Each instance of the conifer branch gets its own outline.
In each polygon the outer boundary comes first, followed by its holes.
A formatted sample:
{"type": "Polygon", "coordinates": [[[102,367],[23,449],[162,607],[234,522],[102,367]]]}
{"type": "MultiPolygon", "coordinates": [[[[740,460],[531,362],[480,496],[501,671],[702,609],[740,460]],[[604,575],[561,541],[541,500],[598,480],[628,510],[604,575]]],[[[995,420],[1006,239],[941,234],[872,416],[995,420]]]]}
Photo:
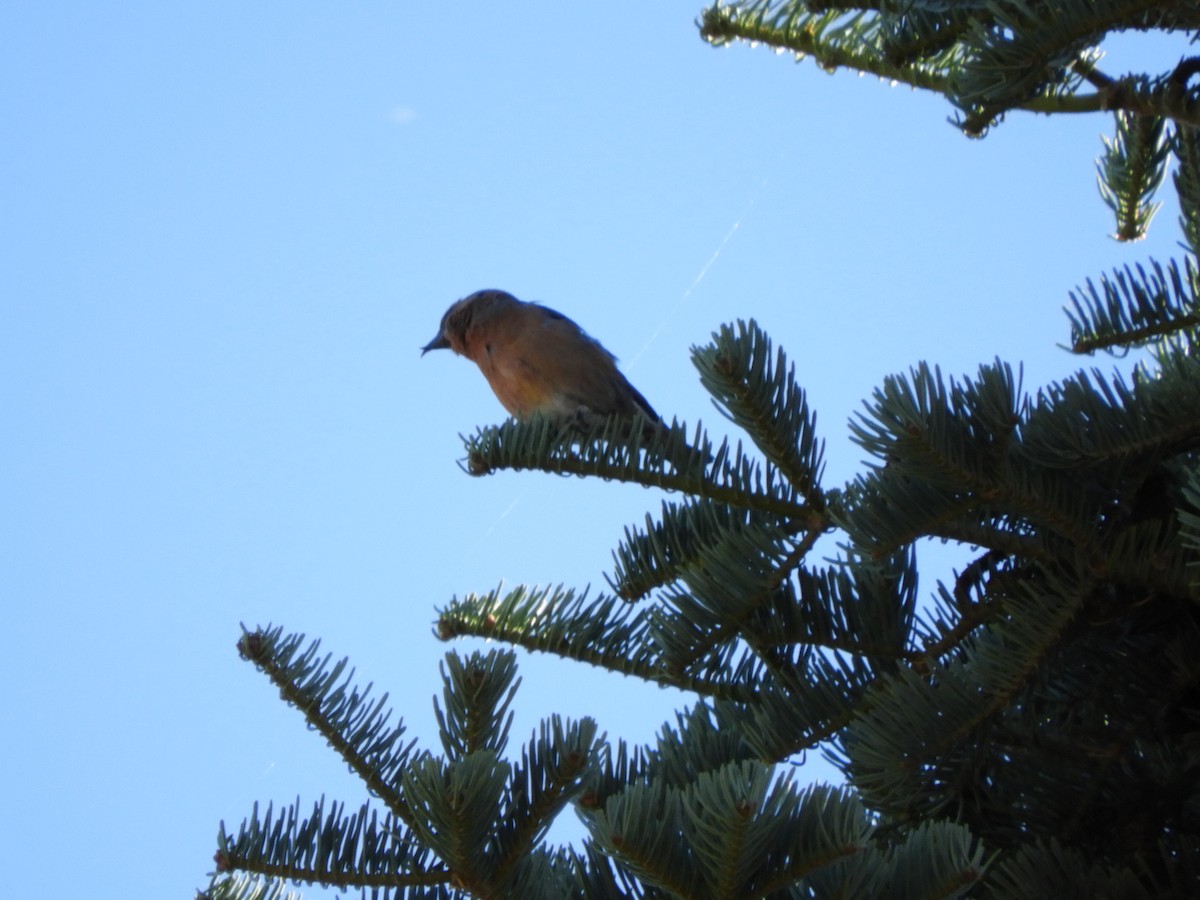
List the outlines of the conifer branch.
{"type": "Polygon", "coordinates": [[[758,511],[701,499],[687,504],[664,503],[659,521],[655,522],[647,514],[645,531],[625,528],[625,538],[613,553],[615,565],[613,574],[606,579],[618,595],[630,601],[642,598],[653,589],[686,579],[688,572],[705,567],[713,555],[745,548],[756,555],[771,559],[773,584],[781,583],[798,565],[823,530],[825,518],[815,514],[803,522],[780,521],[758,511]],[[808,533],[797,541],[794,535],[806,528],[808,533]]]}
{"type": "Polygon", "coordinates": [[[510,766],[492,750],[481,750],[457,760],[449,760],[426,753],[418,757],[402,775],[402,792],[416,815],[412,831],[421,843],[433,850],[453,875],[453,886],[487,897],[495,895],[498,881],[493,836],[499,824],[500,807],[510,775],[510,766]]]}
{"type": "Polygon", "coordinates": [[[1150,261],[1150,272],[1142,264],[1115,270],[1111,277],[1102,275],[1098,286],[1089,277],[1084,286],[1070,291],[1071,308],[1066,311],[1071,325],[1071,350],[1076,353],[1092,353],[1098,350],[1121,353],[1180,332],[1200,332],[1200,274],[1192,257],[1186,257],[1182,268],[1174,259],[1165,267],[1155,261],[1150,261]]]}
{"type": "Polygon", "coordinates": [[[500,588],[483,595],[470,594],[454,600],[439,612],[437,632],[442,641],[472,634],[534,651],[547,652],[612,671],[708,696],[749,699],[754,691],[726,675],[693,676],[668,669],[650,631],[656,614],[651,610],[637,610],[620,600],[601,594],[589,602],[586,591],[581,593],[559,587],[533,588],[521,586],[504,595],[500,588]]]}
{"type": "Polygon", "coordinates": [[[848,13],[837,9],[810,14],[793,3],[776,4],[768,0],[726,5],[719,1],[703,11],[699,24],[700,35],[713,46],[722,46],[736,40],[762,44],[793,53],[798,61],[809,56],[826,72],[847,68],[876,75],[882,79],[946,94],[950,84],[944,70],[950,59],[903,63],[890,61],[881,44],[878,18],[859,12],[848,13]]]}
{"type": "Polygon", "coordinates": [[[372,703],[366,702],[372,685],[361,692],[350,683],[355,671],[350,669],[341,685],[336,685],[349,663],[344,659],[329,669],[330,655],[318,662],[319,641],[314,641],[303,653],[298,655],[304,635],[283,636],[282,628],[268,626],[253,632],[245,631],[238,643],[238,652],[268,676],[286,702],[300,710],[311,728],[323,736],[333,749],[398,818],[411,827],[415,821],[397,789],[397,777],[411,761],[415,740],[404,746],[400,742],[405,730],[402,723],[391,729],[384,727],[391,713],[385,710],[387,694],[372,703]]]}
{"type": "Polygon", "coordinates": [[[445,884],[450,878],[446,869],[432,861],[430,853],[401,822],[388,815],[381,823],[365,803],[357,813],[344,817],[344,805],[335,802],[327,813],[323,797],[309,817],[302,817],[299,802],[276,813],[271,805],[260,817],[258,804],[234,837],[228,834],[222,824],[218,839],[216,867],[218,875],[237,870],[261,876],[298,882],[334,884],[343,887],[389,888],[445,884]]]}
{"type": "Polygon", "coordinates": [[[825,744],[845,731],[867,708],[866,692],[878,680],[879,674],[862,660],[838,653],[814,653],[808,659],[808,666],[780,682],[764,684],[753,704],[741,704],[720,700],[713,705],[714,713],[723,727],[738,735],[751,749],[756,759],[775,762],[791,759],[798,754],[825,744]]]}
{"type": "Polygon", "coordinates": [[[804,391],[795,380],[795,372],[781,349],[773,357],[771,341],[752,318],[748,323],[738,320],[736,327],[727,325],[714,333],[711,345],[692,347],[692,361],[718,409],[732,422],[745,431],[792,488],[805,498],[810,509],[818,514],[824,509],[825,498],[820,488],[824,445],[816,436],[814,415],[810,413],[804,391]]]}
{"type": "Polygon", "coordinates": [[[940,371],[922,364],[911,371],[909,379],[889,376],[869,407],[851,427],[855,441],[885,464],[855,481],[837,518],[858,543],[875,555],[894,551],[926,533],[966,540],[966,529],[978,535],[981,523],[1020,534],[1030,522],[1041,524],[1077,547],[1092,543],[1094,520],[1084,499],[1069,491],[1059,478],[1049,476],[1025,459],[1017,428],[1029,414],[1011,369],[1003,365],[981,367],[977,382],[943,382],[940,371]]]}
{"type": "Polygon", "coordinates": [[[523,423],[510,419],[500,425],[478,429],[474,435],[462,438],[468,454],[467,471],[476,476],[507,470],[534,469],[562,475],[590,476],[676,491],[771,514],[783,518],[805,519],[809,512],[802,499],[773,466],[747,457],[739,443],[732,451],[725,441],[715,451],[699,431],[693,446],[688,444],[683,426],[678,425],[644,445],[640,435],[623,435],[622,423],[614,421],[580,429],[561,427],[542,417],[523,423]]]}
{"type": "MultiPolygon", "coordinates": [[[[1116,462],[1143,468],[1157,461],[1200,448],[1200,357],[1185,353],[1160,356],[1161,371],[1157,377],[1136,376],[1130,385],[1117,375],[1108,380],[1100,372],[1082,373],[1042,389],[1022,429],[1027,455],[1050,469],[1073,470],[1082,478],[1093,476],[1097,468],[1116,462]]],[[[1101,486],[1093,481],[1093,490],[1101,486]]]]}
{"type": "Polygon", "coordinates": [[[838,739],[846,749],[856,784],[869,800],[889,814],[905,818],[936,815],[947,796],[944,788],[955,783],[953,748],[973,744],[969,737],[1011,705],[1018,693],[1029,683],[1080,611],[1093,585],[1074,585],[1068,578],[1043,571],[1038,579],[1012,584],[1014,593],[1006,598],[1004,618],[980,630],[970,641],[970,653],[920,674],[911,667],[898,668],[896,677],[879,681],[865,697],[866,710],[838,739]]]}
{"type": "Polygon", "coordinates": [[[1122,111],[1115,115],[1116,133],[1114,139],[1102,138],[1106,152],[1097,165],[1101,198],[1114,212],[1117,221],[1116,240],[1133,241],[1143,238],[1159,206],[1150,201],[1163,180],[1171,147],[1162,117],[1141,116],[1122,111]]]}
{"type": "Polygon", "coordinates": [[[589,602],[587,593],[559,587],[532,588],[522,585],[504,594],[501,587],[482,595],[472,594],[454,599],[438,613],[437,636],[444,641],[465,635],[476,635],[537,651],[551,653],[651,679],[661,675],[655,666],[637,653],[646,640],[647,627],[646,614],[601,593],[589,602]]]}
{"type": "MultiPolygon", "coordinates": [[[[797,573],[795,587],[783,586],[771,597],[773,602],[758,609],[745,626],[745,637],[755,649],[798,647],[807,655],[815,651],[834,651],[885,669],[908,656],[907,645],[917,604],[915,566],[910,553],[877,562],[857,561],[855,577],[851,577],[847,566],[839,565],[820,570],[803,569],[797,573]]],[[[800,663],[791,659],[784,665],[794,672],[800,663]]],[[[783,672],[779,674],[782,685],[790,684],[783,672]]]]}
{"type": "Polygon", "coordinates": [[[1036,839],[1019,848],[1011,855],[994,866],[989,873],[990,897],[1020,896],[1033,900],[1060,900],[1065,897],[1152,897],[1128,870],[1116,870],[1108,864],[1093,861],[1085,855],[1065,846],[1054,835],[1046,839],[1036,839]]]}
{"type": "Polygon", "coordinates": [[[503,753],[512,721],[512,714],[509,710],[521,680],[516,676],[516,658],[514,653],[493,651],[485,656],[475,652],[466,660],[456,654],[449,654],[439,666],[443,679],[443,702],[434,701],[434,709],[443,747],[448,758],[456,761],[481,750],[503,753]]]}
{"type": "Polygon", "coordinates": [[[1007,555],[995,550],[989,550],[966,567],[957,580],[951,596],[939,582],[934,613],[927,614],[922,624],[925,634],[920,650],[913,652],[910,658],[916,672],[923,675],[929,674],[931,667],[943,661],[954,651],[978,628],[995,619],[1000,613],[1001,603],[991,599],[986,589],[989,579],[1002,578],[1012,567],[1007,555]]]}
{"type": "Polygon", "coordinates": [[[302,900],[301,895],[286,889],[286,882],[274,879],[268,879],[249,873],[238,873],[214,882],[210,889],[197,893],[197,900],[302,900]]]}
{"type": "MultiPolygon", "coordinates": [[[[778,532],[768,528],[744,529],[727,529],[721,537],[697,556],[696,565],[685,567],[679,574],[685,586],[674,587],[664,593],[664,603],[655,619],[655,640],[662,649],[664,662],[671,673],[688,671],[717,648],[744,636],[759,653],[764,650],[750,624],[751,618],[766,605],[790,605],[792,593],[784,582],[791,572],[783,569],[796,552],[802,557],[820,534],[814,531],[791,548],[778,532]]],[[[710,670],[720,667],[714,658],[709,658],[703,668],[710,670]]]]}
{"type": "Polygon", "coordinates": [[[580,793],[596,760],[604,737],[598,736],[596,722],[590,718],[564,724],[556,715],[540,724],[539,732],[526,747],[519,762],[513,769],[510,791],[500,820],[499,847],[496,870],[498,883],[505,883],[523,862],[568,802],[580,793]]]}
{"type": "Polygon", "coordinates": [[[1195,465],[1189,475],[1189,479],[1182,489],[1183,501],[1177,512],[1179,523],[1181,544],[1193,553],[1192,559],[1186,564],[1192,573],[1191,584],[1193,589],[1200,590],[1200,465],[1195,465]]]}
{"type": "Polygon", "coordinates": [[[1093,49],[1108,31],[1184,27],[1158,0],[1106,0],[1099,2],[1073,0],[1068,8],[1021,3],[921,4],[836,3],[757,0],[729,3],[718,1],[704,11],[698,24],[701,36],[715,47],[739,40],[793,53],[799,60],[810,55],[824,71],[848,68],[947,96],[964,114],[957,124],[969,136],[980,136],[1009,110],[1022,110],[1046,114],[1124,111],[1138,116],[1167,118],[1182,124],[1200,125],[1200,94],[1179,69],[1154,78],[1129,76],[1117,79],[1097,76],[1093,49]],[[1084,75],[1101,89],[1087,95],[1077,92],[1084,75]]]}
{"type": "Polygon", "coordinates": [[[1179,201],[1180,211],[1179,224],[1190,253],[1188,263],[1200,254],[1200,132],[1196,127],[1182,124],[1175,128],[1172,146],[1177,164],[1173,177],[1173,181],[1179,201]]]}

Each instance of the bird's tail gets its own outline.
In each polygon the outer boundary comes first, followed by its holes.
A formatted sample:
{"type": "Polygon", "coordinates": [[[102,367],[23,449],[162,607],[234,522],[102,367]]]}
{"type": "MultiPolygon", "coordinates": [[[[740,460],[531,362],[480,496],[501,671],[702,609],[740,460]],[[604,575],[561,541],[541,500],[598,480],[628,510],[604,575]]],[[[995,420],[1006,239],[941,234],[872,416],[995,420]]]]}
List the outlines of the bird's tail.
{"type": "Polygon", "coordinates": [[[661,458],[669,462],[678,474],[693,473],[702,475],[713,456],[707,440],[698,429],[694,437],[690,442],[685,425],[674,421],[669,425],[661,420],[652,421],[643,417],[641,429],[641,443],[649,460],[661,458]]]}

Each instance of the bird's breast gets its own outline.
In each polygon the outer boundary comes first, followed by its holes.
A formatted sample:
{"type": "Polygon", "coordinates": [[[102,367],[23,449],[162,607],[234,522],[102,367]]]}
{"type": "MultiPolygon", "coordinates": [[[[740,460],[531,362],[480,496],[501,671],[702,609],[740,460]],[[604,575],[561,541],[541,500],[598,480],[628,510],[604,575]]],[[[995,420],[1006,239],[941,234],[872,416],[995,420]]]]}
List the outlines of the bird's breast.
{"type": "Polygon", "coordinates": [[[536,412],[548,413],[553,405],[554,393],[540,376],[538,370],[511,346],[484,346],[475,360],[496,396],[508,412],[519,419],[526,419],[536,412]]]}

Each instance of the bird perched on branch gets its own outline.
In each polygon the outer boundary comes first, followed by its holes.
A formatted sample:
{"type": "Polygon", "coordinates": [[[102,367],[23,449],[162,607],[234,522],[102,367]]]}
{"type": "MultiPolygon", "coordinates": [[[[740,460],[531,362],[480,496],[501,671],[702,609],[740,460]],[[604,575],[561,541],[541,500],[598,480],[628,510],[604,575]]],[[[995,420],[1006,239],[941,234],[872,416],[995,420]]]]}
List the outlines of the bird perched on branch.
{"type": "Polygon", "coordinates": [[[667,431],[666,425],[648,402],[617,369],[615,357],[567,316],[539,304],[524,302],[501,290],[489,289],[476,292],[452,304],[443,316],[437,336],[422,348],[422,356],[431,350],[448,348],[476,363],[505,409],[520,421],[539,413],[563,425],[588,427],[612,416],[640,428],[644,440],[667,431]]]}

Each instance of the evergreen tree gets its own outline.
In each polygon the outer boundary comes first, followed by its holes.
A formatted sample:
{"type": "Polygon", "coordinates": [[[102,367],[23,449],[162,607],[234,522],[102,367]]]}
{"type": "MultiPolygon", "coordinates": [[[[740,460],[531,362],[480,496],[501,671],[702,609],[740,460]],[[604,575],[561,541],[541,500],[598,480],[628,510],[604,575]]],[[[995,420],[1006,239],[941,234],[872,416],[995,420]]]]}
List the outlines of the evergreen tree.
{"type": "Polygon", "coordinates": [[[469,595],[440,610],[441,637],[480,636],[681,688],[697,697],[649,748],[602,740],[593,721],[546,720],[533,740],[514,751],[507,741],[516,665],[512,650],[446,655],[438,751],[405,743],[403,726],[314,646],[271,626],[244,634],[239,647],[364,781],[374,798],[352,813],[336,802],[255,811],[234,831],[220,830],[211,897],[282,897],[286,881],[356,888],[376,897],[1113,897],[1200,896],[1200,379],[1197,250],[1200,245],[1200,57],[1147,74],[1105,74],[1096,47],[1110,33],[1131,29],[1200,34],[1198,2],[908,0],[877,3],[747,1],[705,10],[699,30],[712,43],[747,40],[944,94],[966,134],[981,135],[1011,111],[1112,111],[1116,129],[1099,162],[1102,194],[1125,241],[1145,233],[1168,168],[1180,200],[1183,258],[1101,274],[1070,294],[1071,346],[1080,354],[1148,348],[1148,361],[1127,378],[1086,372],[1026,395],[1011,367],[998,361],[959,381],[924,363],[883,383],[852,430],[875,465],[840,489],[822,483],[822,440],[787,359],[752,320],[723,327],[692,355],[703,384],[748,442],[713,446],[701,428],[653,439],[558,432],[547,421],[483,428],[466,440],[471,473],[525,468],[656,485],[682,497],[619,545],[611,592],[590,596],[564,587],[469,595]],[[929,536],[972,548],[971,562],[930,598],[917,597],[914,543],[929,536]],[[797,786],[784,763],[811,748],[824,748],[846,773],[846,787],[797,786]],[[581,812],[591,835],[580,850],[546,847],[545,830],[568,803],[581,812]],[[809,560],[815,541],[833,531],[846,549],[835,564],[809,560]]]}

